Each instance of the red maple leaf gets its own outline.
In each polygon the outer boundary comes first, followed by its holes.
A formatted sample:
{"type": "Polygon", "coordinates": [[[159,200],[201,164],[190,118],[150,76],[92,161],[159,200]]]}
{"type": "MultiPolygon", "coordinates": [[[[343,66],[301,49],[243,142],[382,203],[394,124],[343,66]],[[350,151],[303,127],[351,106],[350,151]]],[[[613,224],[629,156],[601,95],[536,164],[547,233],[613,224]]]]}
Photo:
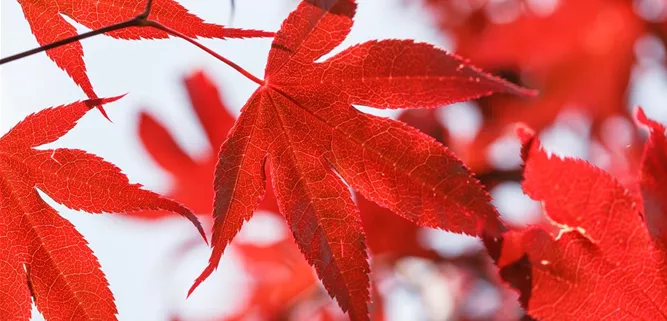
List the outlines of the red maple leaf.
{"type": "Polygon", "coordinates": [[[0,139],[0,320],[29,320],[31,311],[31,295],[39,309],[47,320],[87,320],[92,319],[115,320],[117,311],[106,279],[95,256],[71,223],[63,218],[39,196],[38,189],[57,202],[72,209],[93,213],[150,210],[166,210],[178,213],[192,221],[204,237],[204,232],[195,216],[182,205],[140,188],[140,184],[130,184],[127,177],[115,166],[96,156],[77,149],[34,149],[39,146],[52,142],[67,133],[90,108],[117,100],[119,98],[95,99],[47,109],[27,117],[0,139]]]}
{"type": "MultiPolygon", "coordinates": [[[[138,131],[141,142],[148,153],[155,162],[171,176],[173,183],[171,189],[164,193],[165,196],[182,203],[198,214],[211,213],[213,209],[213,175],[218,158],[216,154],[225,139],[235,120],[224,103],[217,88],[210,78],[204,72],[198,71],[186,77],[184,81],[191,103],[192,108],[204,131],[207,141],[208,149],[197,160],[190,157],[176,142],[170,133],[161,123],[148,113],[141,112],[138,131]]],[[[271,189],[268,189],[260,208],[272,212],[279,212],[271,189]]],[[[173,214],[166,211],[132,213],[132,217],[145,218],[158,218],[173,214]]]]}
{"type": "MultiPolygon", "coordinates": [[[[79,23],[91,29],[97,29],[131,19],[144,11],[147,0],[18,0],[32,31],[40,45],[46,45],[65,38],[77,35],[75,27],[65,20],[64,15],[79,23]]],[[[226,28],[220,25],[207,23],[173,0],[155,0],[152,5],[150,18],[189,37],[221,38],[270,37],[273,33],[261,31],[226,28]]],[[[79,41],[46,51],[48,57],[70,76],[89,98],[97,98],[86,72],[86,67],[83,59],[84,53],[81,43],[79,41]]],[[[170,37],[166,32],[154,28],[130,27],[106,33],[111,37],[130,40],[143,39],[162,39],[170,37]]]]}
{"type": "MultiPolygon", "coordinates": [[[[213,174],[218,158],[212,151],[219,149],[235,120],[222,100],[218,89],[209,77],[202,71],[197,71],[184,78],[184,82],[194,111],[205,132],[209,148],[197,159],[193,159],[179,146],[166,128],[157,119],[145,112],[140,113],[139,128],[139,137],[144,147],[153,160],[172,177],[172,188],[163,194],[167,197],[182,203],[197,214],[211,213],[213,206],[211,200],[213,196],[213,174]]],[[[390,211],[358,195],[357,200],[360,210],[362,222],[368,241],[368,245],[373,255],[386,255],[392,260],[408,255],[435,258],[436,254],[433,250],[425,249],[419,242],[418,233],[422,228],[408,220],[396,215],[390,215],[390,211]]],[[[399,115],[398,119],[443,143],[447,134],[446,130],[438,120],[434,108],[424,110],[406,110],[399,115]]],[[[274,213],[279,213],[270,184],[267,180],[266,194],[258,208],[274,213]]],[[[174,215],[167,211],[144,211],[130,214],[134,217],[151,219],[174,215]]]]}
{"type": "Polygon", "coordinates": [[[664,232],[667,203],[663,178],[667,169],[665,137],[665,127],[647,119],[640,110],[637,118],[652,130],[643,157],[641,175],[641,196],[636,195],[609,174],[582,160],[550,156],[542,148],[539,141],[529,129],[519,129],[525,163],[523,188],[531,198],[542,201],[545,215],[550,223],[507,233],[499,262],[503,277],[519,289],[522,295],[522,302],[530,315],[540,320],[624,319],[667,320],[667,292],[666,281],[667,245],[664,232]]]}
{"type": "MultiPolygon", "coordinates": [[[[316,319],[315,315],[332,318],[339,315],[337,309],[331,309],[329,302],[323,302],[323,293],[308,262],[302,257],[292,237],[288,237],[274,244],[260,245],[244,243],[231,243],[240,256],[245,271],[253,281],[249,287],[249,299],[236,310],[231,316],[221,317],[219,321],[246,320],[258,317],[265,320],[307,320],[316,319]]],[[[491,270],[485,252],[466,253],[455,257],[443,257],[423,243],[422,227],[368,200],[357,194],[356,199],[372,262],[372,269],[376,271],[395,271],[397,262],[406,257],[419,257],[433,261],[439,267],[461,276],[456,284],[461,288],[454,292],[457,297],[457,309],[464,305],[464,301],[472,299],[473,284],[481,279],[495,282],[494,276],[496,272],[491,270]]],[[[398,119],[443,142],[447,133],[435,114],[436,108],[422,110],[406,110],[399,115],[398,119]]],[[[372,282],[374,287],[372,320],[382,320],[384,298],[377,290],[378,283],[391,282],[387,276],[394,273],[374,273],[372,282]]],[[[508,310],[501,312],[504,320],[509,320],[509,311],[516,307],[515,297],[504,295],[506,289],[501,289],[504,297],[508,302],[502,306],[508,310]]],[[[195,84],[194,79],[205,79],[202,73],[197,72],[186,80],[189,89],[195,84]]],[[[171,148],[166,148],[161,158],[168,158],[171,148]]],[[[209,81],[198,85],[206,88],[213,88],[209,81]]],[[[200,94],[209,90],[191,90],[200,94]]],[[[212,181],[212,171],[207,180],[212,181]]],[[[158,131],[150,130],[150,135],[158,131]]],[[[154,157],[163,153],[153,153],[154,157]]],[[[194,184],[190,188],[198,188],[194,184]]]]}
{"type": "Polygon", "coordinates": [[[322,62],[315,62],[344,41],[351,28],[356,5],[353,0],[325,1],[302,1],[298,7],[284,22],[273,42],[263,80],[248,76],[261,86],[248,101],[220,151],[215,180],[213,250],[208,266],[192,287],[190,292],[212,273],[217,266],[225,248],[253,213],[265,190],[264,166],[270,157],[272,183],[280,211],[285,217],[298,245],[310,264],[314,266],[325,287],[353,320],[368,320],[369,285],[367,256],[358,210],[354,204],[348,187],[341,179],[369,199],[418,224],[478,236],[482,230],[498,231],[502,225],[486,193],[465,167],[442,145],[426,135],[400,122],[358,112],[351,104],[359,104],[379,108],[433,107],[501,92],[524,94],[528,91],[482,72],[466,64],[460,59],[430,45],[406,40],[372,41],[350,47],[322,62]]]}
{"type": "Polygon", "coordinates": [[[457,52],[484,68],[502,71],[517,75],[527,84],[540,90],[540,97],[529,101],[513,99],[509,97],[494,97],[480,101],[484,121],[480,132],[473,142],[461,142],[459,146],[451,145],[476,173],[488,169],[486,148],[510,127],[514,122],[523,122],[538,132],[549,126],[563,110],[577,110],[590,118],[592,127],[591,134],[598,139],[603,122],[611,116],[628,116],[627,94],[633,67],[635,63],[635,44],[638,39],[651,31],[651,26],[638,15],[633,1],[592,0],[588,1],[566,0],[556,1],[554,11],[547,14],[535,8],[542,6],[522,0],[501,2],[484,0],[424,0],[431,5],[445,32],[451,32],[456,40],[457,52]],[[498,22],[498,18],[509,21],[498,22]]]}
{"type": "MultiPolygon", "coordinates": [[[[235,313],[219,320],[242,320],[258,315],[265,319],[283,319],[302,310],[311,310],[321,301],[318,284],[310,266],[299,253],[293,238],[289,237],[268,246],[240,243],[236,243],[235,248],[240,254],[245,270],[254,281],[250,291],[250,299],[235,313]]],[[[192,160],[178,145],[163,125],[149,114],[141,113],[139,125],[139,136],[149,155],[174,178],[174,186],[166,196],[181,202],[197,213],[206,213],[212,210],[211,204],[214,166],[217,159],[209,150],[197,160],[192,160]]],[[[364,198],[358,193],[356,199],[374,268],[388,268],[402,257],[413,256],[447,262],[459,260],[445,260],[433,250],[426,247],[420,236],[421,227],[364,198]]],[[[204,129],[210,147],[220,146],[234,121],[225,104],[221,101],[219,91],[208,76],[203,71],[196,71],[184,79],[193,109],[204,129]],[[213,124],[217,119],[218,127],[213,124]]],[[[447,135],[446,130],[438,120],[436,109],[404,110],[397,119],[444,143],[447,135]]],[[[279,215],[270,185],[267,185],[267,194],[258,207],[279,215]]],[[[174,214],[164,211],[146,211],[131,214],[135,217],[151,219],[174,214]]],[[[379,320],[382,310],[382,298],[374,294],[373,320],[379,320]]],[[[320,303],[313,313],[327,315],[332,312],[320,303]]],[[[467,257],[460,261],[472,261],[467,257]]],[[[310,313],[307,318],[313,317],[310,313]]]]}

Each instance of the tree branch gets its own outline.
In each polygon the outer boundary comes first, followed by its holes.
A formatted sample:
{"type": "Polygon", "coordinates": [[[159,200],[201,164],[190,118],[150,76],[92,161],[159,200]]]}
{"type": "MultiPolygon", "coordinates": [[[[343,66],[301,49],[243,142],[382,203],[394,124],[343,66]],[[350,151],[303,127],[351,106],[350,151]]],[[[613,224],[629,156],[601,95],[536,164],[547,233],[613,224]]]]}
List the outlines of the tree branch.
{"type": "Polygon", "coordinates": [[[251,74],[246,70],[230,60],[214,52],[214,51],[191,38],[156,21],[148,19],[152,8],[153,0],[147,0],[145,8],[143,12],[131,19],[115,24],[74,36],[62,39],[39,47],[4,58],[0,59],[0,65],[23,58],[48,50],[60,47],[71,43],[89,38],[97,35],[114,31],[130,27],[151,27],[165,32],[171,35],[185,40],[201,49],[239,72],[252,81],[260,85],[264,85],[264,81],[251,74]]]}
{"type": "Polygon", "coordinates": [[[135,26],[142,26],[142,22],[148,19],[152,6],[153,0],[148,0],[144,11],[140,14],[131,19],[115,24],[74,36],[62,39],[39,47],[4,58],[0,59],[0,65],[23,58],[48,50],[63,46],[71,43],[89,38],[97,35],[122,29],[135,26]]]}

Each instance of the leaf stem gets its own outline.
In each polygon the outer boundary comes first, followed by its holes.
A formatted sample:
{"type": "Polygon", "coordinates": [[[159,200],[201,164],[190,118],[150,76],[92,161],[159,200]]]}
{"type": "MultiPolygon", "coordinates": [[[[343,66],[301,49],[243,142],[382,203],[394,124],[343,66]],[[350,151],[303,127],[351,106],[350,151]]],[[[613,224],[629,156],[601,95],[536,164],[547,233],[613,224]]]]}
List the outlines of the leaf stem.
{"type": "Polygon", "coordinates": [[[194,45],[231,67],[236,70],[244,76],[254,82],[261,86],[265,85],[265,82],[253,75],[245,69],[232,61],[220,55],[209,48],[200,43],[193,39],[156,21],[150,20],[145,20],[146,25],[166,32],[173,36],[180,38],[194,45]]]}
{"type": "Polygon", "coordinates": [[[145,8],[143,12],[136,17],[136,18],[144,20],[148,19],[149,16],[151,12],[153,1],[154,0],[147,0],[145,8]]]}
{"type": "Polygon", "coordinates": [[[201,49],[239,72],[252,81],[262,86],[265,82],[251,74],[246,70],[230,60],[218,54],[212,50],[193,39],[156,21],[148,19],[152,8],[153,0],[147,0],[145,8],[143,12],[131,19],[115,24],[63,39],[26,51],[4,58],[0,59],[0,65],[10,62],[52,49],[101,34],[110,32],[130,27],[151,27],[165,32],[171,35],[185,40],[201,49]]]}

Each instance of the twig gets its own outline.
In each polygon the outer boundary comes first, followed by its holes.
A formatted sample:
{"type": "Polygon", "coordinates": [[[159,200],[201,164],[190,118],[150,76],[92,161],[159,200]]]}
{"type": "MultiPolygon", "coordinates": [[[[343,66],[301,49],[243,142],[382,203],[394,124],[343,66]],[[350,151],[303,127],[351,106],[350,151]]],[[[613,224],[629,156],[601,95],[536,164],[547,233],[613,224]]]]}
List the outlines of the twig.
{"type": "Polygon", "coordinates": [[[261,86],[265,84],[264,81],[256,77],[243,68],[238,65],[232,61],[218,54],[209,48],[191,38],[156,21],[151,20],[147,20],[146,22],[148,26],[164,31],[173,36],[183,39],[188,42],[194,45],[231,67],[236,70],[247,78],[261,86]]]}
{"type": "Polygon", "coordinates": [[[23,52],[4,58],[0,59],[0,65],[39,53],[47,50],[56,48],[101,34],[118,30],[130,27],[151,27],[165,32],[171,35],[185,40],[201,49],[239,72],[252,81],[260,85],[264,85],[264,81],[251,74],[246,70],[230,60],[214,52],[214,51],[191,38],[156,21],[148,19],[152,8],[153,0],[147,0],[145,8],[143,12],[131,19],[126,21],[67,38],[63,39],[23,52]]]}
{"type": "Polygon", "coordinates": [[[132,19],[108,26],[81,34],[59,40],[33,49],[0,59],[0,65],[23,58],[48,50],[63,46],[71,43],[92,37],[97,35],[122,29],[135,26],[141,26],[143,21],[145,21],[150,13],[153,1],[154,0],[148,0],[144,11],[132,19]]]}

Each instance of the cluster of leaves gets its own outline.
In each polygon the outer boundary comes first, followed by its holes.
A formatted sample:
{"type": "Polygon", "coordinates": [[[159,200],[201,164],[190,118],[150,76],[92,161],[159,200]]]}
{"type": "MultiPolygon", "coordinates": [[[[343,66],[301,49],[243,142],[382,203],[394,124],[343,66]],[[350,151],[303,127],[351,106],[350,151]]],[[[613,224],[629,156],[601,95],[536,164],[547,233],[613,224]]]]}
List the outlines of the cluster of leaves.
{"type": "Polygon", "coordinates": [[[664,43],[667,29],[663,1],[613,1],[599,0],[587,1],[565,0],[543,2],[523,0],[508,1],[470,0],[424,0],[443,32],[453,37],[459,53],[479,66],[508,77],[540,91],[539,97],[531,100],[518,100],[508,96],[483,99],[479,102],[483,120],[480,131],[473,141],[453,141],[451,146],[471,169],[480,174],[494,169],[488,162],[486,149],[502,135],[512,130],[512,124],[522,122],[539,132],[552,125],[555,119],[565,111],[576,111],[586,116],[591,122],[590,137],[612,149],[614,143],[605,138],[604,125],[607,119],[618,116],[631,119],[628,97],[633,69],[638,61],[636,42],[649,36],[664,43]]]}
{"type": "MultiPolygon", "coordinates": [[[[234,315],[221,317],[220,320],[244,320],[258,315],[267,320],[311,320],[317,316],[326,320],[341,320],[345,319],[338,311],[331,309],[329,300],[324,300],[326,293],[319,283],[307,261],[301,256],[293,238],[288,236],[274,244],[264,245],[241,243],[234,245],[236,252],[240,254],[246,271],[254,281],[247,286],[252,289],[249,300],[234,315]]],[[[423,244],[420,234],[421,227],[357,194],[356,201],[372,262],[374,294],[372,320],[383,320],[382,313],[383,294],[375,287],[391,277],[381,271],[394,270],[402,258],[413,257],[437,263],[439,268],[456,269],[456,277],[464,277],[472,280],[480,278],[496,282],[496,277],[489,261],[484,253],[478,252],[455,257],[445,257],[423,244]]],[[[192,160],[175,142],[164,125],[148,114],[142,112],[138,130],[143,145],[155,162],[169,174],[174,182],[172,190],[166,191],[166,195],[186,204],[198,213],[210,213],[213,208],[208,201],[212,195],[214,162],[211,150],[205,151],[199,160],[192,160]]],[[[185,78],[184,82],[194,110],[209,142],[215,147],[216,135],[231,128],[233,121],[218,91],[205,73],[198,71],[185,78]],[[216,127],[208,126],[206,115],[217,115],[218,119],[229,119],[225,126],[216,127]]],[[[399,120],[443,141],[445,130],[435,116],[434,109],[422,110],[407,110],[401,113],[399,120]]],[[[257,207],[270,215],[281,217],[269,181],[266,196],[257,207]]],[[[169,212],[140,212],[132,215],[136,218],[150,220],[163,217],[169,212]]],[[[470,282],[461,282],[462,289],[454,291],[464,299],[470,282]]],[[[210,216],[203,216],[205,226],[209,224],[210,216]]],[[[509,311],[516,307],[516,303],[508,302],[509,311]]]]}
{"type": "MultiPolygon", "coordinates": [[[[457,36],[459,52],[488,68],[512,75],[544,92],[532,101],[495,93],[529,96],[534,92],[474,68],[468,61],[428,44],[405,40],[378,40],[358,44],[320,60],[347,39],[358,4],[353,0],[303,0],[276,32],[233,29],[206,23],[172,0],[69,0],[56,2],[19,0],[36,38],[51,59],[83,89],[89,100],[44,110],[29,116],[0,139],[0,318],[29,319],[31,300],[48,320],[115,320],[117,311],[104,274],[83,237],[37,194],[39,190],[66,207],[92,213],[115,212],[149,220],[177,213],[190,220],[206,240],[204,230],[190,208],[212,228],[210,261],[188,293],[192,293],[218,266],[226,248],[236,246],[255,284],[247,305],[222,320],[266,319],[385,320],[383,284],[392,278],[384,271],[398,271],[406,257],[417,257],[434,267],[436,278],[447,279],[447,268],[456,268],[461,299],[466,301],[472,280],[485,280],[501,289],[503,306],[485,319],[520,319],[519,302],[529,318],[541,320],[618,319],[664,319],[665,254],[667,154],[665,127],[649,119],[639,109],[636,119],[651,130],[641,158],[635,155],[639,173],[622,173],[634,178],[624,182],[584,161],[547,155],[531,128],[542,131],[568,105],[578,106],[592,118],[594,139],[598,139],[601,123],[611,115],[626,114],[625,94],[632,62],[632,43],[648,29],[662,31],[662,24],[639,19],[629,1],[562,1],[551,15],[535,15],[523,1],[507,4],[520,12],[515,20],[503,24],[493,23],[494,1],[427,0],[443,18],[442,29],[457,36]],[[80,38],[62,14],[94,30],[85,37],[101,33],[121,39],[156,39],[177,36],[207,51],[259,85],[235,119],[230,114],[213,82],[201,71],[184,80],[194,109],[211,147],[205,157],[197,160],[187,155],[163,125],[146,113],[140,115],[139,137],[154,161],[172,176],[175,187],[163,197],[132,184],[113,164],[77,149],[35,149],[66,134],[89,109],[113,102],[121,97],[98,98],[86,74],[80,38]],[[505,226],[484,187],[501,181],[483,156],[490,142],[517,120],[528,124],[518,130],[525,167],[519,175],[525,194],[543,203],[543,222],[523,228],[505,226]],[[274,35],[263,80],[259,79],[192,38],[270,37],[274,35]],[[482,130],[473,143],[452,141],[433,108],[478,98],[485,117],[482,130]],[[291,235],[267,247],[231,242],[258,208],[284,220],[291,235]],[[483,237],[487,250],[449,258],[424,245],[419,236],[424,227],[483,237]],[[382,109],[405,109],[396,120],[361,113],[353,104],[382,109]],[[479,175],[479,179],[444,145],[451,145],[479,175]],[[518,304],[506,285],[512,286],[520,295],[518,304]],[[570,25],[586,26],[584,34],[570,25]]],[[[459,318],[473,320],[477,317],[458,311],[459,318]]]]}

